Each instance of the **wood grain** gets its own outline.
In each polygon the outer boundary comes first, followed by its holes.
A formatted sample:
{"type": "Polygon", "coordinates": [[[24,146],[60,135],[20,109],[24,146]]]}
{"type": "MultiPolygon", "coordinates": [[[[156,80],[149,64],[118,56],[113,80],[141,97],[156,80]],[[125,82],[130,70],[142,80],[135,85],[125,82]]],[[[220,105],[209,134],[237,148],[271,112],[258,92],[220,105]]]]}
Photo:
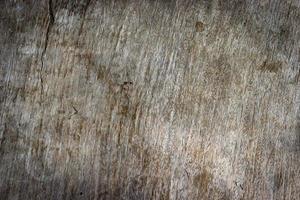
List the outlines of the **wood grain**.
{"type": "Polygon", "coordinates": [[[0,199],[209,199],[300,199],[300,64],[300,0],[165,0],[76,0],[72,1],[62,0],[37,1],[5,0],[0,2],[0,193],[0,199]]]}

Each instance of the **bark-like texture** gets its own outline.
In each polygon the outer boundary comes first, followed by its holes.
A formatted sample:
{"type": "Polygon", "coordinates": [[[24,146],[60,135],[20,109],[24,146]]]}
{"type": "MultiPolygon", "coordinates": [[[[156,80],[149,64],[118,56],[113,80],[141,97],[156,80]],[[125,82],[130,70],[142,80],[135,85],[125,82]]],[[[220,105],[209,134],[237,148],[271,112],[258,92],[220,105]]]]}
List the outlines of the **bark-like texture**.
{"type": "Polygon", "coordinates": [[[73,1],[61,0],[37,1],[5,0],[0,2],[0,155],[0,199],[211,199],[299,199],[300,195],[300,45],[300,0],[127,0],[99,0],[73,1]]]}

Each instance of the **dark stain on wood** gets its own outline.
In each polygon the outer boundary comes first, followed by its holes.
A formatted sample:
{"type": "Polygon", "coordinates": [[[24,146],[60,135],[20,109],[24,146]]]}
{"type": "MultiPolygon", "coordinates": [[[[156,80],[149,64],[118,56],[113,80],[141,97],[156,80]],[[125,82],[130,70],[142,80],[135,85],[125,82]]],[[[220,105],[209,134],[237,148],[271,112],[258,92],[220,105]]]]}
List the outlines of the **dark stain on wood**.
{"type": "Polygon", "coordinates": [[[197,32],[203,32],[205,29],[205,24],[203,22],[199,21],[197,21],[195,25],[195,28],[197,32]]]}
{"type": "Polygon", "coordinates": [[[282,67],[282,63],[279,61],[272,62],[268,62],[266,59],[259,67],[259,71],[260,70],[264,72],[276,73],[280,71],[282,67]]]}
{"type": "Polygon", "coordinates": [[[213,175],[205,169],[204,169],[202,173],[195,176],[194,175],[193,182],[194,186],[200,189],[202,191],[200,192],[206,193],[208,189],[208,187],[213,178],[213,175]]]}
{"type": "Polygon", "coordinates": [[[283,184],[283,177],[282,170],[278,170],[280,171],[276,173],[274,177],[274,189],[276,190],[280,189],[280,188],[283,184]]]}

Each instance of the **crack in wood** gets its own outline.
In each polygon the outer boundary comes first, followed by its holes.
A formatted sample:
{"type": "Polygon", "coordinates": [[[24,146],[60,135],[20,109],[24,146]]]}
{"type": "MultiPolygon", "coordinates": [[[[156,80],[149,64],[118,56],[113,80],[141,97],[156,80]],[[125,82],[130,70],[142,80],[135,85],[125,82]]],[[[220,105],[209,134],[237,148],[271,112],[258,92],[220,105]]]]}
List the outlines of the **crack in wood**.
{"type": "Polygon", "coordinates": [[[44,85],[42,73],[44,68],[44,59],[48,46],[49,41],[49,37],[51,29],[52,28],[55,21],[55,16],[54,16],[52,0],[48,0],[48,22],[46,30],[44,45],[44,48],[41,55],[41,67],[40,72],[41,90],[41,96],[43,93],[44,89],[43,85],[44,85]]]}
{"type": "Polygon", "coordinates": [[[89,6],[91,2],[91,0],[88,0],[83,9],[83,15],[79,30],[78,35],[78,41],[79,39],[80,34],[81,35],[84,23],[86,17],[86,13],[89,6]]]}

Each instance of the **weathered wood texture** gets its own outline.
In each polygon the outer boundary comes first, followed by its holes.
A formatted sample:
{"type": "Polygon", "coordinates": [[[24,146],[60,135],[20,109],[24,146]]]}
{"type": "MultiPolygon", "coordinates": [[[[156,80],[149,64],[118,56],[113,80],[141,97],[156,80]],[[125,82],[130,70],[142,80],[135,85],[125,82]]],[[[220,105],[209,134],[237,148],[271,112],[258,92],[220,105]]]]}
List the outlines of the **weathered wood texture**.
{"type": "Polygon", "coordinates": [[[300,199],[300,66],[300,0],[137,0],[75,1],[59,0],[41,1],[1,0],[0,5],[0,104],[0,199],[211,199],[300,199]]]}

